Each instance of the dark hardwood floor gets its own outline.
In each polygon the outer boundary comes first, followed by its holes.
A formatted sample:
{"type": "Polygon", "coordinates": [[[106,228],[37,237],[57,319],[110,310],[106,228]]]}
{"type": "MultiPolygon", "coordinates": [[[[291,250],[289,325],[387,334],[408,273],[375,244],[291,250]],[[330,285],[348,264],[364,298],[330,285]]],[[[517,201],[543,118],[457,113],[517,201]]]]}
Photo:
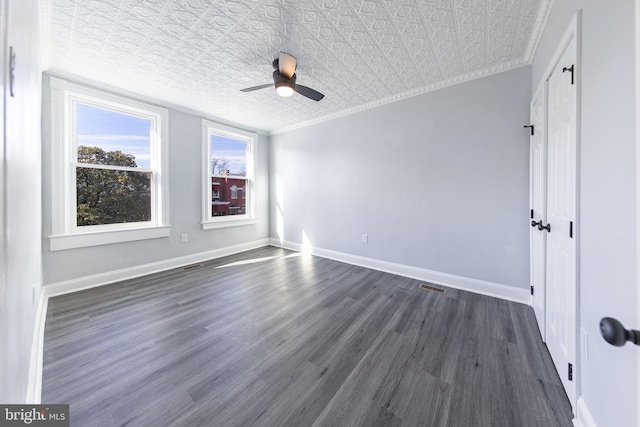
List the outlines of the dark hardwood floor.
{"type": "Polygon", "coordinates": [[[45,332],[42,402],[47,403],[69,403],[72,426],[401,426],[571,426],[571,409],[549,355],[539,335],[531,307],[448,288],[446,294],[420,289],[419,281],[315,257],[307,257],[277,248],[268,247],[208,262],[201,267],[185,271],[178,269],[50,299],[45,332]]]}

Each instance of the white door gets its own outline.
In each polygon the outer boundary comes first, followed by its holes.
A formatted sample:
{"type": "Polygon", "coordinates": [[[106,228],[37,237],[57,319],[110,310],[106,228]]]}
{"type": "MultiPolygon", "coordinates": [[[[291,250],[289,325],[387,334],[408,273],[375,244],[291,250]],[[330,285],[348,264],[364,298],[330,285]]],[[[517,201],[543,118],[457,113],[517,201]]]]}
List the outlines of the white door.
{"type": "Polygon", "coordinates": [[[547,223],[551,230],[547,232],[546,294],[546,343],[571,403],[575,407],[576,391],[575,382],[571,377],[570,370],[575,366],[576,354],[576,216],[576,165],[577,81],[576,63],[577,53],[575,36],[573,37],[548,80],[548,106],[547,223]]]}
{"type": "Polygon", "coordinates": [[[530,196],[531,200],[530,231],[530,247],[531,279],[533,306],[541,335],[544,341],[546,334],[545,325],[546,239],[547,235],[546,231],[538,229],[537,225],[541,223],[547,224],[546,202],[547,192],[547,173],[546,114],[546,86],[542,85],[534,97],[530,106],[532,131],[530,153],[530,196]]]}

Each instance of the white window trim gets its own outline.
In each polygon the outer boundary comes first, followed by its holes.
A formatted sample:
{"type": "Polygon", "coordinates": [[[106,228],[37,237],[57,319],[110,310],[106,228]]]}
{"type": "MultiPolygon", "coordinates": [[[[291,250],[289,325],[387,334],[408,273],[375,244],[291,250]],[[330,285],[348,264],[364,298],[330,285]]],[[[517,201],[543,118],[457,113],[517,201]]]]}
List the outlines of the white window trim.
{"type": "MultiPolygon", "coordinates": [[[[256,179],[255,160],[257,156],[257,142],[258,134],[216,123],[209,120],[202,119],[202,183],[203,187],[202,196],[202,226],[203,230],[215,229],[249,225],[257,223],[256,210],[256,179]],[[246,203],[248,209],[245,214],[216,217],[211,216],[211,203],[212,197],[210,163],[210,139],[213,134],[246,142],[247,152],[246,176],[241,178],[246,179],[247,185],[245,186],[247,194],[246,203]]],[[[230,178],[235,177],[230,174],[230,178]]]]}
{"type": "MultiPolygon", "coordinates": [[[[137,101],[54,77],[50,77],[52,140],[51,144],[52,196],[52,234],[50,238],[50,250],[53,251],[170,236],[169,215],[168,148],[168,109],[137,101]],[[160,138],[160,144],[151,144],[151,161],[157,171],[152,180],[152,221],[121,224],[112,224],[78,227],[76,213],[76,190],[75,173],[77,162],[76,153],[74,149],[77,142],[70,143],[75,127],[75,105],[80,102],[82,104],[145,117],[152,115],[156,125],[151,138],[160,138]]],[[[149,171],[141,168],[140,172],[149,171]]]]}

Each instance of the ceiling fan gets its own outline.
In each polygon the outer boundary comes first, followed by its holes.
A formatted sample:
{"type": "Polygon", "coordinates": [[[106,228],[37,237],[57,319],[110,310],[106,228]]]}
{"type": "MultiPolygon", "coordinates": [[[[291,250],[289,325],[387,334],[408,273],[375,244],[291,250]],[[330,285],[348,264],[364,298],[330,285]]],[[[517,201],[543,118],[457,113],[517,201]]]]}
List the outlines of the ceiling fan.
{"type": "Polygon", "coordinates": [[[252,87],[241,89],[241,92],[249,92],[273,86],[275,86],[277,94],[284,97],[291,96],[295,92],[315,101],[319,101],[325,96],[321,93],[308,87],[296,83],[296,76],[295,72],[297,67],[297,61],[295,57],[282,51],[272,64],[274,69],[273,76],[274,84],[270,83],[252,87]]]}

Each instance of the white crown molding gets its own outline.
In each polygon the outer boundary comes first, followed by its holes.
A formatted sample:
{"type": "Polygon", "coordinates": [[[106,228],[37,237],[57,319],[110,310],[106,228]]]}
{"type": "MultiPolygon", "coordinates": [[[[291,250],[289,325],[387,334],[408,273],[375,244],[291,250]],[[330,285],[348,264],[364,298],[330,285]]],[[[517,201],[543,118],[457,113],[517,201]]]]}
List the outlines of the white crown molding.
{"type": "Polygon", "coordinates": [[[124,89],[115,86],[61,70],[50,68],[44,72],[44,75],[55,78],[59,78],[71,81],[76,84],[98,89],[114,94],[168,109],[185,113],[235,128],[264,135],[270,135],[267,131],[250,127],[245,125],[218,117],[184,106],[139,93],[124,89]]]}
{"type": "Polygon", "coordinates": [[[457,76],[427,85],[420,88],[408,91],[351,108],[293,125],[282,128],[269,132],[270,136],[284,133],[299,129],[353,114],[369,109],[400,101],[444,88],[497,74],[530,65],[530,62],[523,61],[519,60],[486,68],[457,76]]]}
{"type": "MultiPolygon", "coordinates": [[[[311,254],[317,256],[388,273],[395,274],[431,283],[515,302],[530,305],[530,292],[526,289],[513,287],[487,281],[460,276],[392,262],[385,261],[315,247],[310,250],[311,254]]],[[[300,252],[304,251],[302,245],[298,243],[287,241],[282,242],[276,238],[270,238],[270,245],[300,252]]]]}
{"type": "Polygon", "coordinates": [[[534,58],[538,45],[547,22],[554,2],[554,0],[542,0],[540,7],[540,11],[534,24],[533,30],[526,50],[524,56],[524,62],[531,64],[534,58]]]}
{"type": "Polygon", "coordinates": [[[234,7],[235,2],[186,2],[170,1],[160,7],[154,2],[145,2],[136,8],[116,7],[112,3],[98,8],[86,2],[40,1],[44,50],[51,56],[51,71],[63,71],[164,100],[163,105],[220,122],[273,134],[337,117],[489,74],[500,70],[486,70],[488,64],[497,64],[503,70],[531,63],[553,0],[501,0],[499,7],[479,2],[389,2],[374,0],[361,3],[337,2],[285,2],[277,8],[262,2],[234,7]],[[284,100],[267,91],[246,95],[238,89],[269,81],[272,59],[282,50],[295,54],[299,60],[300,82],[323,91],[326,96],[321,103],[310,102],[302,97],[284,100]],[[272,28],[282,28],[284,33],[274,35],[272,28]]]}
{"type": "Polygon", "coordinates": [[[461,75],[430,84],[421,88],[401,93],[365,104],[286,127],[272,131],[248,127],[242,124],[217,117],[183,106],[124,89],[60,70],[50,69],[46,71],[45,75],[71,80],[78,84],[101,89],[112,93],[192,115],[222,124],[268,136],[271,136],[292,131],[353,114],[369,109],[392,103],[448,87],[497,74],[530,65],[530,62],[522,61],[512,61],[461,75]]]}

